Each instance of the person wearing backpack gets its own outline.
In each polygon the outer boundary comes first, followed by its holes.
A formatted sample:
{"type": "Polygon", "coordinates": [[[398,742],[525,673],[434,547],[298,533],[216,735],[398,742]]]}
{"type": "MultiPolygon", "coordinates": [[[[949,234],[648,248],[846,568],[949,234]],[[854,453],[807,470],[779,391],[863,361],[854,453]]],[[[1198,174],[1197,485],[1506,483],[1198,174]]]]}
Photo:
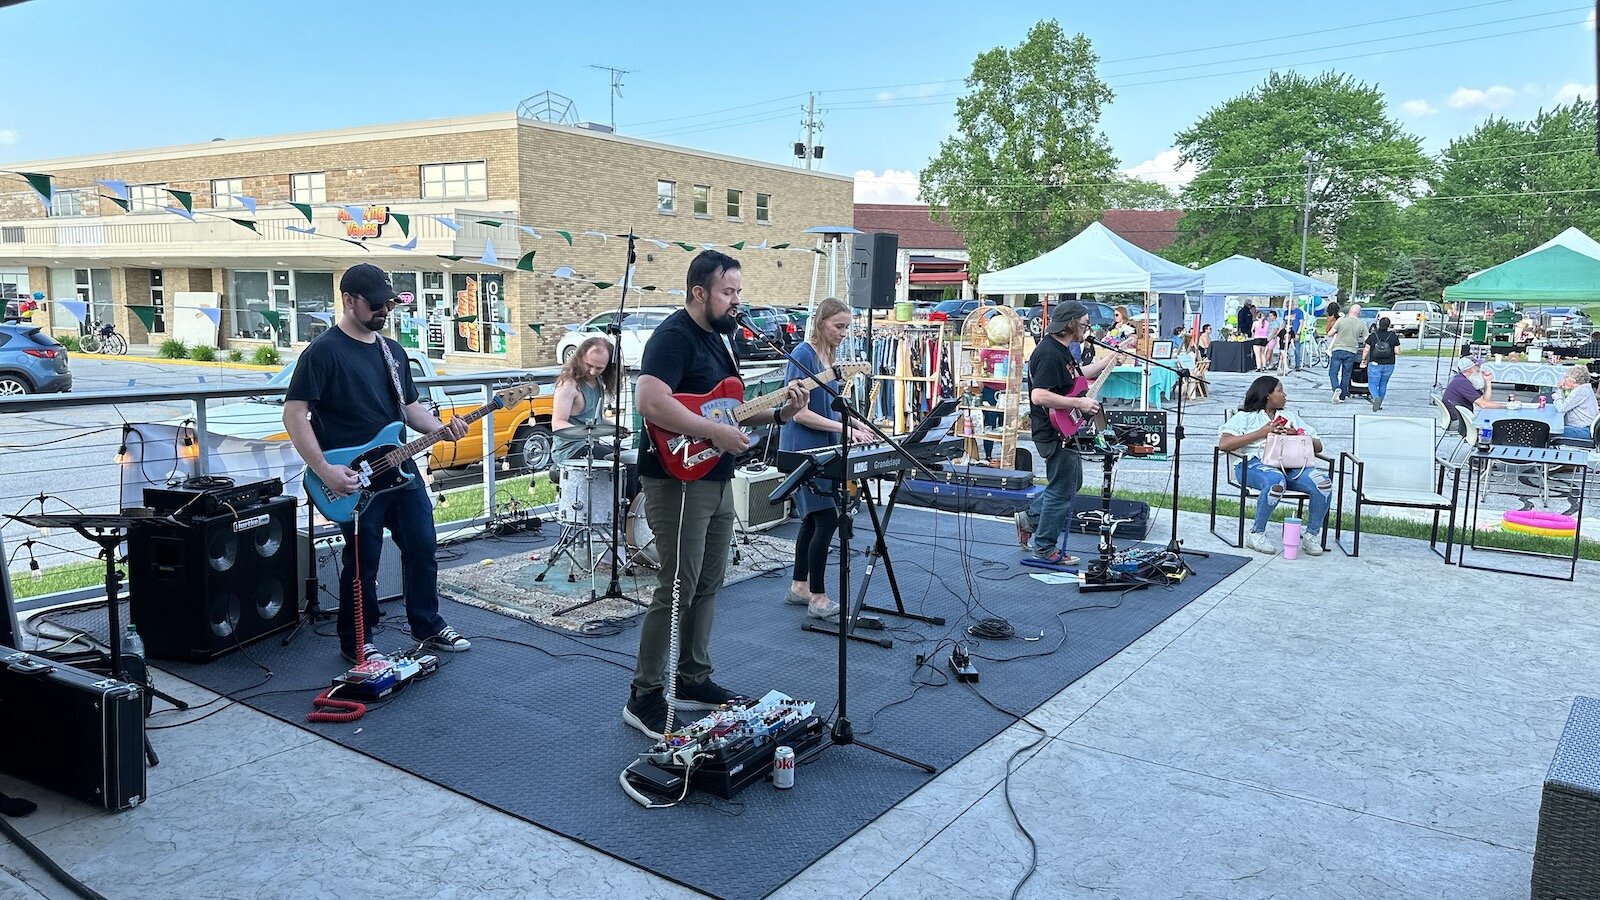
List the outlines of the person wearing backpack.
{"type": "Polygon", "coordinates": [[[1387,391],[1387,386],[1394,369],[1401,340],[1398,333],[1390,330],[1390,320],[1385,316],[1378,320],[1376,330],[1366,338],[1363,348],[1363,358],[1368,368],[1369,391],[1372,409],[1380,411],[1387,391]]]}

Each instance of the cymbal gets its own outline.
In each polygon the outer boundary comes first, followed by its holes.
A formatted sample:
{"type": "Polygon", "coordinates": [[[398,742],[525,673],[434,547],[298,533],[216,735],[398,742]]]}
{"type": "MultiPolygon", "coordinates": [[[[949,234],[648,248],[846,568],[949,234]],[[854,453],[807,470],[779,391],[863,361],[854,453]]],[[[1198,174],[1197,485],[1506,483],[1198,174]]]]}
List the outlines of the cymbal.
{"type": "Polygon", "coordinates": [[[619,435],[625,437],[631,433],[627,428],[620,428],[610,423],[596,423],[591,425],[574,425],[554,431],[553,435],[564,439],[582,441],[591,441],[604,438],[611,438],[619,435]]]}

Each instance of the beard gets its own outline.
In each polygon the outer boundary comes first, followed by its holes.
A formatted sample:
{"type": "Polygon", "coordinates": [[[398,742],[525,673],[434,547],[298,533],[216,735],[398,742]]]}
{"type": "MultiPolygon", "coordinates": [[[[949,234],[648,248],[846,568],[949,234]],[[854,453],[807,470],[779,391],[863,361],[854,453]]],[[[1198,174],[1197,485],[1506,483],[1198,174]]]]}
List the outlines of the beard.
{"type": "Polygon", "coordinates": [[[730,312],[719,317],[713,318],[708,323],[714,332],[723,335],[729,335],[736,331],[739,327],[739,323],[733,314],[730,312]]]}
{"type": "Polygon", "coordinates": [[[387,315],[383,313],[379,313],[360,321],[361,325],[370,332],[380,332],[386,327],[387,315]]]}
{"type": "Polygon", "coordinates": [[[1475,372],[1467,376],[1470,382],[1474,388],[1481,391],[1485,385],[1484,376],[1480,373],[1475,372]]]}

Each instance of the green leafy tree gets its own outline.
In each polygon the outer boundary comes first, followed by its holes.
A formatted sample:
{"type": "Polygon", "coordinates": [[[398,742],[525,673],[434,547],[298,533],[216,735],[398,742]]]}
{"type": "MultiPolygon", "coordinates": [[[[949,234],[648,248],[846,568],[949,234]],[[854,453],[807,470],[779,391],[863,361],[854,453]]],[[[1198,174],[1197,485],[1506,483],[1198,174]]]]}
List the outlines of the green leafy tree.
{"type": "Polygon", "coordinates": [[[1216,107],[1176,137],[1181,162],[1195,162],[1201,171],[1182,191],[1183,215],[1174,254],[1183,261],[1206,263],[1238,252],[1297,270],[1300,261],[1302,223],[1309,154],[1311,174],[1308,270],[1350,271],[1353,258],[1379,260],[1393,255],[1399,232],[1400,204],[1413,196],[1432,169],[1417,140],[1388,116],[1380,90],[1335,72],[1310,77],[1292,72],[1271,74],[1261,85],[1216,107]]]}
{"type": "Polygon", "coordinates": [[[1178,197],[1165,185],[1147,180],[1118,175],[1105,188],[1103,200],[1105,209],[1149,210],[1168,210],[1179,209],[1178,197]]]}
{"type": "Polygon", "coordinates": [[[1412,258],[1401,253],[1395,260],[1376,295],[1378,302],[1387,306],[1391,306],[1396,302],[1422,299],[1412,258]]]}
{"type": "Polygon", "coordinates": [[[1595,156],[1595,103],[1581,100],[1540,114],[1523,123],[1493,117],[1447,147],[1437,175],[1431,181],[1431,194],[1417,202],[1413,218],[1426,252],[1460,261],[1450,285],[1468,273],[1494,265],[1521,254],[1573,225],[1593,234],[1600,230],[1600,157],[1595,156]]]}
{"type": "Polygon", "coordinates": [[[963,235],[975,270],[990,271],[1022,262],[1055,247],[1098,218],[1117,163],[1099,123],[1102,107],[1112,99],[1112,92],[1096,73],[1097,58],[1084,35],[1067,36],[1057,22],[1050,20],[1033,25],[1024,41],[1014,48],[996,47],[977,56],[966,82],[968,93],[956,102],[957,132],[942,142],[938,153],[920,173],[921,196],[930,204],[932,216],[946,218],[963,235]]]}

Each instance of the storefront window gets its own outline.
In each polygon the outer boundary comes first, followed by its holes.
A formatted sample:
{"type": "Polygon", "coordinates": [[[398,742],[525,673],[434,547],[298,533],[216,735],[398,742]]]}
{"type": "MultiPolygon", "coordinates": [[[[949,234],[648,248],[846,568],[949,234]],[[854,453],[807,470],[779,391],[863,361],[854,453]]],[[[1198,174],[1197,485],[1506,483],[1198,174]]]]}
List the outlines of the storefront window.
{"type": "Polygon", "coordinates": [[[271,308],[268,272],[263,271],[233,271],[228,306],[234,337],[265,340],[272,338],[272,330],[269,320],[263,313],[271,308]]]}
{"type": "Polygon", "coordinates": [[[503,293],[503,276],[498,274],[452,273],[450,278],[455,321],[453,325],[452,349],[458,352],[504,353],[506,336],[495,324],[507,322],[508,316],[503,293]]]}
{"type": "Polygon", "coordinates": [[[421,318],[417,301],[417,272],[391,272],[391,283],[400,298],[401,304],[390,314],[391,334],[407,349],[420,347],[423,330],[413,319],[421,318]]]}
{"type": "Polygon", "coordinates": [[[296,271],[293,276],[297,326],[296,340],[308,341],[330,328],[332,322],[337,320],[342,313],[334,291],[333,273],[296,271]],[[326,313],[328,321],[312,317],[311,313],[326,313]]]}

